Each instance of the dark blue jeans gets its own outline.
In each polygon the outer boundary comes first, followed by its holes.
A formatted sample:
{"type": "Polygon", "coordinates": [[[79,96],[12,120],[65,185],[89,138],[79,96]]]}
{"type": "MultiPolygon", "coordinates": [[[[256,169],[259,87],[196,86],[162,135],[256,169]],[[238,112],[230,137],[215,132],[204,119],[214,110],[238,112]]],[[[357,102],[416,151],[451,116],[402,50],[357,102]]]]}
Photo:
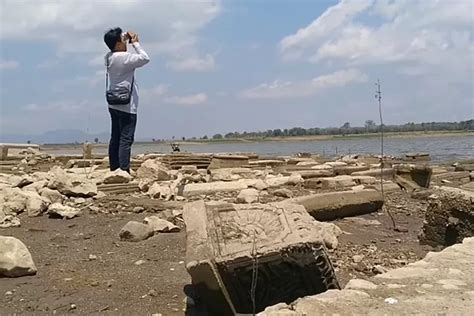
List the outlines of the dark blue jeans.
{"type": "Polygon", "coordinates": [[[119,168],[126,171],[130,172],[130,165],[131,147],[134,141],[134,137],[136,126],[137,115],[124,112],[109,108],[109,110],[111,117],[111,138],[109,144],[109,158],[110,170],[113,171],[119,168]]]}

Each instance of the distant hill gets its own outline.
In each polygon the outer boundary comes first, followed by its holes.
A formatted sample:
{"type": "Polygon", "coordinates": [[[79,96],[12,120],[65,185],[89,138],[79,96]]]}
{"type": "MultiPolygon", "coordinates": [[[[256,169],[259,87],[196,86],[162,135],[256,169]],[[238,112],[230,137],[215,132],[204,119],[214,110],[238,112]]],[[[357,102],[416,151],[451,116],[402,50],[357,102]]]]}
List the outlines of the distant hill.
{"type": "Polygon", "coordinates": [[[36,135],[26,134],[6,134],[0,133],[0,142],[14,142],[25,143],[29,141],[32,143],[41,144],[52,144],[81,143],[86,142],[84,141],[94,142],[95,138],[99,138],[99,142],[108,142],[110,135],[109,133],[89,134],[85,132],[80,130],[70,129],[64,129],[62,130],[58,130],[50,131],[40,134],[36,135]]]}

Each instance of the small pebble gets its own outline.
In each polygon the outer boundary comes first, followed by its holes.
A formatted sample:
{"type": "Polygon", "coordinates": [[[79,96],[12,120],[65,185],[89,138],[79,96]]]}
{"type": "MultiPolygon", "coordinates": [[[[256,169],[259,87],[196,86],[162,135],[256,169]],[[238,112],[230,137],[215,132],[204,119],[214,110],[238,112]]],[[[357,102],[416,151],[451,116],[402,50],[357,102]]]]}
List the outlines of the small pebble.
{"type": "Polygon", "coordinates": [[[74,304],[71,304],[70,306],[70,310],[73,310],[77,308],[78,307],[74,304]]]}
{"type": "Polygon", "coordinates": [[[97,258],[97,256],[92,254],[91,255],[90,253],[89,258],[90,261],[98,259],[97,258]]]}
{"type": "Polygon", "coordinates": [[[399,303],[398,302],[398,300],[394,298],[390,297],[388,298],[387,298],[383,301],[386,303],[391,305],[399,303]]]}
{"type": "Polygon", "coordinates": [[[142,259],[140,260],[139,260],[135,262],[133,263],[138,266],[146,263],[147,261],[142,259]]]}
{"type": "Polygon", "coordinates": [[[13,292],[12,291],[9,291],[5,292],[6,297],[7,296],[9,296],[13,295],[13,292]]]}

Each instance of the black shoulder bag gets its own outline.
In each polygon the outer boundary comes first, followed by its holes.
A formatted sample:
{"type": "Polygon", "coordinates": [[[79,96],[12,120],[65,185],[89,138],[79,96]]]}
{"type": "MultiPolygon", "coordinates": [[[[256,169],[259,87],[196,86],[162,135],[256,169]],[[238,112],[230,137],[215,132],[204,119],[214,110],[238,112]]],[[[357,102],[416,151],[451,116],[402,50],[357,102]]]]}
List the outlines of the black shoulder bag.
{"type": "Polygon", "coordinates": [[[134,76],[132,80],[130,89],[123,87],[117,87],[114,89],[109,89],[109,77],[108,73],[109,69],[109,61],[110,55],[105,59],[107,60],[106,79],[106,100],[109,105],[126,105],[130,103],[133,90],[134,82],[134,76]]]}

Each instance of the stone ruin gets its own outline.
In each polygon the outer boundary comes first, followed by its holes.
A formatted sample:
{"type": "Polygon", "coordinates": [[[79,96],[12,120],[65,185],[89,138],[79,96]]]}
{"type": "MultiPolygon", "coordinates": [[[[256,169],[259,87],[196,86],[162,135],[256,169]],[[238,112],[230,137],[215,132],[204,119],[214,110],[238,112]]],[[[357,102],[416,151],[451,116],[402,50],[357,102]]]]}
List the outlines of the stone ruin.
{"type": "Polygon", "coordinates": [[[207,305],[210,315],[230,315],[238,313],[251,313],[261,311],[267,306],[281,302],[290,302],[299,297],[321,293],[327,290],[339,288],[333,267],[327,255],[324,240],[326,225],[313,220],[302,206],[286,203],[240,205],[227,203],[197,201],[186,205],[183,212],[187,233],[187,250],[186,255],[187,269],[192,278],[192,282],[199,297],[202,302],[213,302],[207,305]],[[255,297],[251,298],[252,285],[255,281],[255,297]]]}

